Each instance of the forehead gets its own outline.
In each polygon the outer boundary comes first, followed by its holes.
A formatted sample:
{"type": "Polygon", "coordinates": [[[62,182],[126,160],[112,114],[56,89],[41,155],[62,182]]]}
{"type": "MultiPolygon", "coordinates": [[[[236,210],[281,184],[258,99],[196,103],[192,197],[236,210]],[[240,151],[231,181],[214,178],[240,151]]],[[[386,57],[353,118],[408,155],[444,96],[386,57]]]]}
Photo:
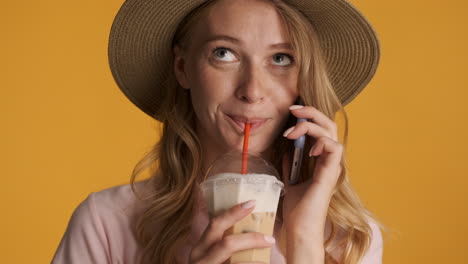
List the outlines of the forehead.
{"type": "Polygon", "coordinates": [[[238,39],[242,42],[255,42],[268,44],[272,43],[285,42],[289,40],[284,22],[273,5],[263,0],[220,0],[213,4],[207,11],[206,15],[201,18],[197,35],[205,40],[212,38],[215,35],[224,35],[231,36],[238,39]]]}

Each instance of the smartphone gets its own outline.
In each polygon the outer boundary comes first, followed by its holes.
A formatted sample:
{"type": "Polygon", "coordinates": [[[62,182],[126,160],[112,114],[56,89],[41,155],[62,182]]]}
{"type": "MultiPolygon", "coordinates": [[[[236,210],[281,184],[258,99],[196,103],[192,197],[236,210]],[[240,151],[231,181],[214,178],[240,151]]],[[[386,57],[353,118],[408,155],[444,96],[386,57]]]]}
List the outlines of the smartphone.
{"type": "MultiPolygon", "coordinates": [[[[289,179],[289,184],[293,185],[297,183],[299,179],[302,162],[303,153],[305,142],[305,135],[302,136],[294,140],[294,149],[289,179]]],[[[297,118],[296,123],[296,125],[302,122],[307,121],[307,119],[303,118],[297,118]]],[[[297,105],[304,105],[304,104],[300,98],[298,98],[296,102],[297,105]]]]}

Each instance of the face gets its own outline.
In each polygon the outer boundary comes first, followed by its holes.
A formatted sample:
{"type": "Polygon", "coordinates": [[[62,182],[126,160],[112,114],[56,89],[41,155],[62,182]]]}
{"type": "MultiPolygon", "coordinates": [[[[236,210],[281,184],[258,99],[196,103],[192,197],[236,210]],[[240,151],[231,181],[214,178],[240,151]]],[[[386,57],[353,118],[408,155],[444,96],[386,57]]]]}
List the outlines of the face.
{"type": "Polygon", "coordinates": [[[298,66],[294,60],[295,55],[293,51],[283,23],[273,7],[265,1],[239,0],[221,0],[214,4],[203,18],[195,25],[186,50],[175,49],[175,69],[177,78],[182,87],[190,90],[193,105],[196,116],[196,131],[204,148],[210,151],[243,150],[243,134],[245,122],[251,123],[249,151],[258,153],[266,151],[282,131],[289,114],[288,108],[298,96],[297,85],[298,66]]]}

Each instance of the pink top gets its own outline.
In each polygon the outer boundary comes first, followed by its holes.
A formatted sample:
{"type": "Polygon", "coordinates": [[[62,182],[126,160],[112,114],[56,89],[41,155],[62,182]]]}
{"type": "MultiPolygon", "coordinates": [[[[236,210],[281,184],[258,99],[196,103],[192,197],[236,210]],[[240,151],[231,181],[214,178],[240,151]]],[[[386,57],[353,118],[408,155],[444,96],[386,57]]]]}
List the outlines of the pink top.
{"type": "MultiPolygon", "coordinates": [[[[52,264],[64,263],[71,264],[94,263],[113,263],[117,264],[130,263],[140,263],[142,251],[136,240],[136,232],[135,227],[136,217],[142,209],[138,205],[129,184],[110,188],[90,194],[75,210],[70,220],[65,233],[52,260],[52,264]]],[[[200,210],[193,219],[192,237],[185,246],[181,248],[177,259],[179,263],[187,264],[191,249],[201,236],[208,224],[208,216],[206,210],[200,210]]],[[[369,249],[361,263],[366,264],[373,264],[382,263],[383,244],[380,230],[375,223],[371,222],[373,238],[369,249]]],[[[272,249],[271,264],[281,264],[287,262],[276,244],[272,249]]],[[[144,182],[137,182],[137,189],[144,182]]]]}

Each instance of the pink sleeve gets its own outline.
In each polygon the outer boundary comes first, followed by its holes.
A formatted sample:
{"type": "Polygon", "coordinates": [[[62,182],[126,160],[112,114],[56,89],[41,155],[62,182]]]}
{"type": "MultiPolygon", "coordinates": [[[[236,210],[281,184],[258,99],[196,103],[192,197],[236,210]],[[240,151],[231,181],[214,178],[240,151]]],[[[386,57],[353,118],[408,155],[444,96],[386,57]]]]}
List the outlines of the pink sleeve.
{"type": "Polygon", "coordinates": [[[368,250],[364,256],[361,262],[361,264],[381,264],[382,262],[383,250],[383,242],[382,235],[380,229],[377,224],[372,221],[368,224],[370,224],[372,231],[372,237],[371,244],[368,250]]]}
{"type": "Polygon", "coordinates": [[[97,216],[94,200],[94,193],[91,193],[75,210],[72,215],[65,233],[60,243],[51,264],[67,263],[67,264],[90,263],[110,263],[109,258],[109,253],[106,236],[104,232],[102,224],[97,216]]]}

